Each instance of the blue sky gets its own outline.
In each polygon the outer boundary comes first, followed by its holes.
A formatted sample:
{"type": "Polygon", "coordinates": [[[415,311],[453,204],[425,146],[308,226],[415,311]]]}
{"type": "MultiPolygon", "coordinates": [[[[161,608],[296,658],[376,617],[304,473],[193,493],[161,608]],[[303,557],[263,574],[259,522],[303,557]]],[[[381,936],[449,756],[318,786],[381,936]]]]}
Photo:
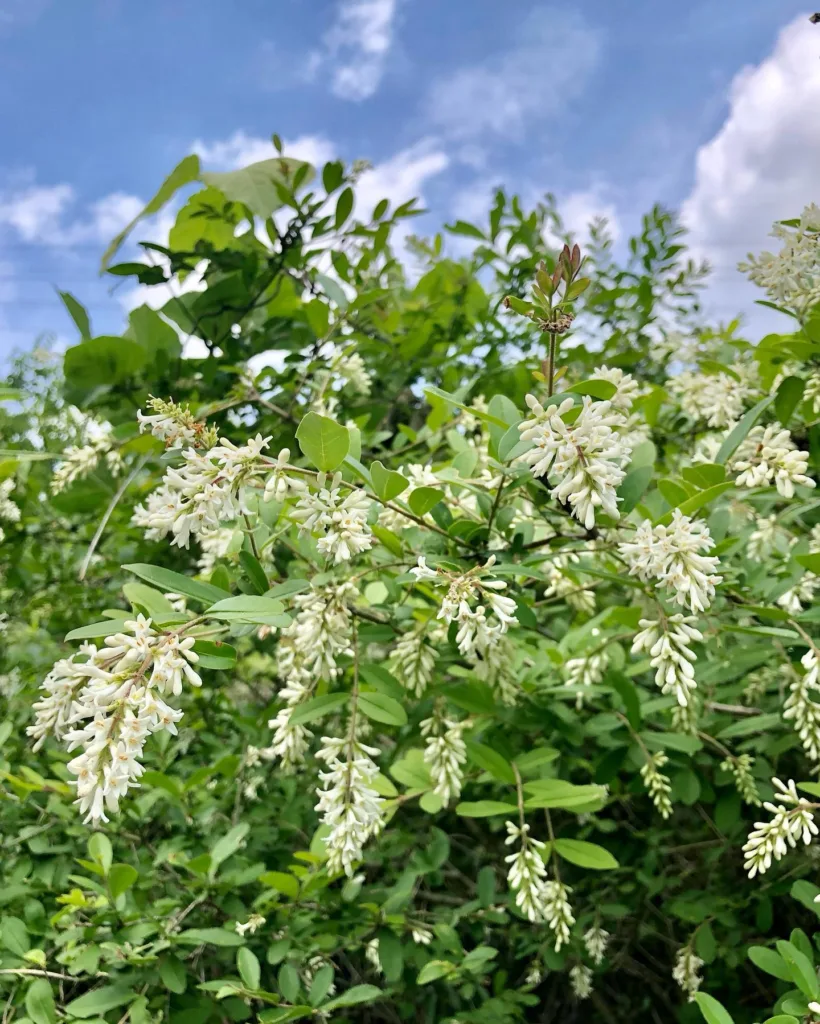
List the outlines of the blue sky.
{"type": "MultiPolygon", "coordinates": [[[[95,275],[99,253],[181,157],[197,147],[205,164],[217,170],[266,156],[274,130],[307,159],[367,157],[375,167],[362,183],[366,200],[422,194],[430,213],[421,229],[431,231],[448,218],[477,214],[493,184],[503,183],[531,198],[552,190],[579,233],[591,214],[606,213],[622,238],[654,200],[683,208],[697,253],[709,256],[717,269],[709,300],[717,315],[728,316],[754,298],[733,271],[734,262],[749,248],[763,247],[769,223],[820,197],[814,185],[820,160],[820,29],[807,24],[808,9],[791,0],[732,0],[662,3],[657,0],[578,0],[574,5],[488,0],[143,0],[0,0],[0,359],[51,331],[65,345],[73,332],[54,294],[54,285],[70,290],[88,305],[97,333],[114,333],[139,295],[115,293],[95,275]]],[[[162,218],[150,229],[159,241],[169,222],[162,218]]]]}

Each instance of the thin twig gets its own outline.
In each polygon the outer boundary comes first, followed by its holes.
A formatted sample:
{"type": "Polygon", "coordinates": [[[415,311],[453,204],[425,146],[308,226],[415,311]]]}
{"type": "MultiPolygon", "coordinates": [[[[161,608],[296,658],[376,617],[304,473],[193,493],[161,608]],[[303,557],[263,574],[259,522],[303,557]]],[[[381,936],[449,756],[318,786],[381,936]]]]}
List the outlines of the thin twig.
{"type": "Polygon", "coordinates": [[[106,526],[113,512],[123,495],[150,457],[151,453],[145,453],[127,477],[123,481],[111,500],[98,526],[87,551],[79,573],[79,580],[84,580],[94,552],[100,541],[106,526]]]}

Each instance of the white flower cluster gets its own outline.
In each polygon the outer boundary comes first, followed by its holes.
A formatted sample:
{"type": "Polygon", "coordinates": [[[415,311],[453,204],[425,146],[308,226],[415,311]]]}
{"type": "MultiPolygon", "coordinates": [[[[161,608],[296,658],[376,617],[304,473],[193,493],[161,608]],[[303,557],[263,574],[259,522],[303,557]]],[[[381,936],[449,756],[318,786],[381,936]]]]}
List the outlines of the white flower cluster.
{"type": "Polygon", "coordinates": [[[437,649],[427,642],[428,630],[426,624],[404,633],[391,652],[389,668],[410,693],[417,697],[421,696],[431,682],[439,656],[437,649]]]}
{"type": "Polygon", "coordinates": [[[820,215],[816,206],[812,204],[804,208],[798,228],[791,228],[783,224],[776,223],[771,234],[783,244],[777,253],[765,251],[756,257],[750,253],[746,261],[738,263],[738,270],[747,274],[750,280],[764,290],[772,301],[798,311],[804,311],[820,299],[820,215]]]}
{"type": "Polygon", "coordinates": [[[602,365],[594,370],[589,379],[608,381],[615,386],[616,390],[610,401],[612,408],[625,414],[629,413],[635,400],[639,393],[639,385],[632,375],[617,367],[609,367],[602,365]]]}
{"type": "Polygon", "coordinates": [[[580,563],[579,555],[571,552],[558,555],[543,565],[543,569],[550,581],[544,592],[545,598],[556,597],[564,599],[570,608],[587,615],[591,615],[595,610],[595,595],[592,589],[582,587],[577,580],[572,580],[563,570],[572,570],[573,565],[580,563]]]}
{"type": "Polygon", "coordinates": [[[477,649],[467,655],[467,659],[478,679],[484,682],[493,689],[503,703],[509,705],[515,704],[520,696],[516,664],[517,649],[507,635],[494,634],[491,640],[481,650],[477,649]]]}
{"type": "Polygon", "coordinates": [[[556,880],[550,880],[545,883],[544,906],[544,914],[547,925],[553,933],[555,952],[560,951],[561,947],[570,941],[571,929],[575,922],[569,899],[571,888],[556,880]]]}
{"type": "Polygon", "coordinates": [[[781,496],[788,499],[793,498],[795,484],[813,488],[817,485],[806,473],[809,453],[797,450],[788,431],[777,422],[766,426],[756,426],[751,430],[738,449],[732,460],[731,468],[738,473],[736,485],[749,488],[761,487],[773,484],[781,496]]]}
{"type": "Polygon", "coordinates": [[[813,817],[814,805],[800,796],[792,779],[786,785],[779,778],[773,778],[772,783],[775,788],[777,797],[782,803],[763,802],[763,807],[773,815],[770,821],[756,822],[743,849],[745,856],[744,868],[748,871],[749,879],[767,871],[774,860],[780,860],[790,847],[795,848],[800,838],[808,846],[819,831],[813,817]]]}
{"type": "Polygon", "coordinates": [[[636,575],[645,582],[655,578],[673,592],[674,600],[681,605],[688,605],[693,613],[706,611],[714,595],[716,585],[722,582],[722,577],[714,575],[719,563],[718,557],[703,554],[716,546],[707,525],[682,514],[675,508],[671,524],[654,526],[646,519],[638,528],[632,541],[620,543],[618,549],[628,566],[631,575],[636,575]]]}
{"type": "Polygon", "coordinates": [[[583,938],[584,945],[587,953],[592,960],[594,964],[599,965],[603,962],[611,934],[599,926],[595,925],[584,933],[583,938]]]}
{"type": "Polygon", "coordinates": [[[46,695],[35,703],[36,721],[26,732],[36,739],[35,749],[41,747],[49,733],[64,741],[70,751],[82,746],[84,751],[67,764],[70,772],[76,776],[77,802],[87,822],[107,821],[105,810],[116,813],[120,800],[144,772],[140,761],[147,736],[164,729],[175,735],[182,712],[169,707],[159,694],[179,696],[185,679],[193,686],[201,686],[201,679],[192,667],[198,660],[193,637],[183,637],[173,632],[156,633],[149,620],[140,615],[125,623],[125,631],[106,637],[102,649],[85,643],[78,654],[87,660],[75,661],[77,656],[57,662],[40,687],[46,695]]]}
{"type": "Polygon", "coordinates": [[[663,819],[668,819],[672,814],[671,791],[671,780],[659,770],[668,763],[668,757],[663,751],[659,751],[653,755],[647,754],[647,760],[640,770],[641,778],[656,808],[663,819]]]}
{"type": "Polygon", "coordinates": [[[294,604],[298,610],[291,623],[282,632],[278,647],[278,674],[285,684],[277,694],[286,704],[268,724],[274,731],[272,742],[272,754],[280,760],[283,772],[290,773],[302,764],[313,734],[306,726],[290,721],[295,708],[311,698],[316,684],[321,680],[332,681],[342,672],[337,660],[341,656],[351,655],[352,616],[347,601],[358,593],[353,583],[347,582],[315,589],[293,597],[294,604]]]}
{"type": "Polygon", "coordinates": [[[173,545],[188,547],[191,536],[197,537],[217,530],[226,521],[232,521],[250,512],[242,500],[241,487],[249,478],[263,469],[262,452],[271,440],[258,435],[240,447],[225,439],[220,439],[219,444],[203,453],[191,448],[183,452],[183,466],[168,468],[159,488],[150,495],[145,506],[137,506],[131,522],[146,529],[146,536],[152,539],[161,539],[171,533],[173,545]]]}
{"type": "Polygon", "coordinates": [[[217,443],[216,431],[195,419],[188,406],[180,406],[172,400],[164,400],[150,396],[147,405],[153,412],[148,415],[143,414],[142,410],[138,410],[137,417],[141,434],[148,430],[169,448],[176,448],[188,445],[210,448],[217,443]]]}
{"type": "Polygon", "coordinates": [[[631,449],[617,431],[626,424],[623,415],[614,410],[611,401],[593,402],[589,396],[584,396],[582,408],[572,424],[563,420],[575,406],[572,399],[544,408],[533,395],[527,394],[526,401],[532,416],[519,424],[521,439],[533,442],[533,448],[519,457],[520,461],[529,465],[535,477],[548,476],[558,482],[551,492],[552,497],[571,506],[572,514],[589,530],[595,525],[596,510],[600,509],[614,519],[619,519],[617,489],[623,480],[631,449]]]}
{"type": "Polygon", "coordinates": [[[788,551],[792,535],[778,522],[777,516],[773,514],[768,517],[760,517],[756,519],[754,528],[747,541],[747,556],[753,561],[763,561],[769,558],[774,552],[784,556],[788,551]]]}
{"type": "Polygon", "coordinates": [[[810,404],[813,415],[817,416],[820,412],[820,373],[815,371],[810,373],[806,379],[803,398],[805,402],[810,404]]]}
{"type": "Polygon", "coordinates": [[[327,764],[327,771],[319,773],[321,787],[318,791],[319,799],[315,809],[323,815],[322,823],[330,832],[325,840],[328,855],[327,870],[332,874],[342,871],[352,878],[354,866],[361,858],[364,844],[381,830],[383,823],[383,801],[371,784],[379,771],[372,758],[380,753],[377,749],[364,744],[351,736],[347,738],[322,737],[322,746],[316,756],[327,764]]]}
{"type": "Polygon", "coordinates": [[[123,463],[119,450],[115,448],[110,426],[89,421],[86,426],[94,436],[84,445],[66,447],[61,456],[61,460],[54,471],[51,482],[51,494],[59,494],[75,481],[86,477],[96,469],[103,456],[110,471],[114,477],[121,472],[123,463]]]}
{"type": "Polygon", "coordinates": [[[197,536],[202,551],[197,561],[198,567],[203,574],[210,575],[213,571],[218,560],[228,555],[237,532],[233,527],[220,527],[216,529],[203,531],[197,536]]]}
{"type": "Polygon", "coordinates": [[[328,362],[328,371],[342,384],[349,384],[355,391],[366,396],[370,393],[372,385],[371,376],[362,358],[351,346],[346,347],[331,345],[322,353],[328,362]]]}
{"type": "Polygon", "coordinates": [[[673,979],[687,995],[689,1002],[693,1002],[696,994],[703,980],[698,973],[704,961],[695,954],[691,946],[687,945],[679,950],[676,957],[676,962],[672,973],[673,979]]]}
{"type": "MultiPolygon", "coordinates": [[[[598,684],[603,680],[609,661],[606,651],[599,651],[570,659],[563,666],[565,685],[569,686],[590,687],[598,684]]],[[[576,706],[579,710],[584,704],[584,694],[579,691],[576,697],[576,706]]]]}
{"type": "Polygon", "coordinates": [[[647,652],[651,657],[650,666],[656,670],[655,680],[664,695],[673,693],[679,705],[685,707],[689,702],[692,693],[697,687],[693,665],[697,658],[690,648],[690,643],[703,641],[703,634],[694,627],[695,617],[678,613],[660,620],[640,619],[641,631],[635,635],[631,653],[647,652]]]}
{"type": "Polygon", "coordinates": [[[420,722],[420,732],[426,739],[424,759],[429,766],[431,778],[434,784],[433,792],[440,796],[445,806],[460,795],[463,785],[464,771],[463,766],[466,760],[466,748],[462,733],[469,723],[449,720],[436,714],[420,722]]]}
{"type": "Polygon", "coordinates": [[[504,844],[520,843],[520,849],[504,858],[510,866],[507,877],[510,887],[515,893],[515,904],[530,922],[539,923],[546,919],[547,894],[547,872],[541,852],[546,844],[529,836],[530,828],[528,824],[516,825],[511,821],[506,821],[506,827],[508,834],[504,844]]]}
{"type": "Polygon", "coordinates": [[[456,622],[459,627],[456,637],[456,643],[461,653],[466,656],[477,650],[481,652],[496,642],[507,630],[511,624],[517,624],[515,600],[500,593],[508,585],[503,581],[492,578],[491,568],[495,563],[495,556],[491,555],[484,566],[477,567],[464,574],[457,574],[429,568],[423,555],[419,557],[417,566],[409,570],[418,581],[428,581],[438,584],[449,583],[448,591],[443,600],[437,617],[448,624],[456,622]],[[473,610],[470,602],[484,601],[473,610]],[[488,608],[493,617],[488,618],[488,608]],[[488,573],[484,577],[478,573],[488,573]]]}
{"type": "Polygon", "coordinates": [[[328,483],[326,474],[320,473],[317,479],[318,490],[302,494],[292,514],[293,518],[301,523],[301,532],[321,533],[317,545],[319,550],[336,564],[349,560],[354,556],[370,549],[374,540],[366,518],[373,501],[360,489],[354,488],[345,497],[341,496],[341,473],[336,473],[328,483]]]}
{"type": "Polygon", "coordinates": [[[811,698],[820,688],[818,677],[818,658],[815,649],[809,649],[801,660],[805,672],[801,675],[788,666],[788,675],[790,679],[789,694],[784,704],[783,718],[792,723],[800,739],[806,754],[813,761],[820,760],[820,705],[811,698]]]}
{"type": "Polygon", "coordinates": [[[807,570],[800,579],[790,588],[778,597],[776,603],[791,615],[797,615],[803,610],[804,606],[809,606],[813,603],[815,594],[820,587],[820,577],[807,570]]]}
{"type": "Polygon", "coordinates": [[[759,795],[756,782],[753,776],[752,771],[754,764],[754,759],[749,753],[744,753],[737,756],[728,757],[722,762],[721,767],[724,771],[731,773],[738,793],[744,801],[754,806],[760,806],[762,802],[759,795]]]}
{"type": "Polygon", "coordinates": [[[668,388],[679,399],[682,410],[696,422],[705,422],[707,426],[717,429],[730,427],[742,415],[745,402],[753,392],[743,381],[738,380],[726,373],[709,374],[688,370],[684,370],[668,382],[668,388]]]}
{"type": "Polygon", "coordinates": [[[307,490],[307,485],[304,481],[288,473],[290,456],[290,448],[282,448],[279,453],[271,474],[266,482],[264,493],[264,502],[272,501],[283,502],[291,493],[300,494],[307,490]]]}
{"type": "Polygon", "coordinates": [[[593,975],[591,969],[582,964],[576,964],[570,969],[569,973],[570,983],[573,994],[577,999],[582,1000],[589,998],[593,989],[593,975]]]}
{"type": "Polygon", "coordinates": [[[20,507],[9,497],[15,488],[16,482],[14,477],[9,477],[0,484],[0,519],[4,519],[10,522],[19,522],[21,515],[20,507]]]}

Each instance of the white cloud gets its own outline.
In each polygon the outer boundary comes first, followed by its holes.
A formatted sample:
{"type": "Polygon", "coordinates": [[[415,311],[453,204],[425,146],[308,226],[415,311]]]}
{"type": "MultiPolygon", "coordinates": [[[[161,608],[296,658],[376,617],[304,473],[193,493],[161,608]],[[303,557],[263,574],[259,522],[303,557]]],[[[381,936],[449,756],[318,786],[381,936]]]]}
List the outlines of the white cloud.
{"type": "Polygon", "coordinates": [[[483,63],[460,69],[435,81],[429,90],[425,106],[426,119],[453,137],[465,140],[490,134],[506,138],[519,138],[533,125],[557,113],[582,90],[598,59],[600,45],[597,31],[586,24],[577,13],[551,7],[536,9],[523,22],[511,47],[486,59],[483,63]]]}
{"type": "Polygon", "coordinates": [[[330,65],[330,86],[333,93],[340,98],[353,101],[362,101],[374,95],[379,86],[385,70],[387,58],[393,42],[394,26],[398,5],[397,0],[340,0],[335,21],[323,38],[323,48],[312,53],[309,58],[309,73],[314,79],[324,65],[330,65]]]}
{"type": "Polygon", "coordinates": [[[730,90],[728,116],[715,136],[697,152],[694,185],[682,208],[682,218],[691,231],[690,243],[695,255],[708,257],[715,271],[707,296],[707,306],[717,317],[730,318],[742,309],[755,310],[749,321],[755,332],[786,327],[785,319],[752,303],[763,294],[744,280],[734,266],[749,252],[769,248],[768,234],[774,221],[798,215],[805,204],[820,200],[820,121],[815,113],[820,109],[820,35],[803,15],[783,29],[770,56],[757,66],[746,67],[736,75],[730,90]]]}
{"type": "MultiPolygon", "coordinates": [[[[230,138],[209,143],[199,140],[194,143],[192,149],[210,169],[222,171],[233,169],[264,160],[274,158],[278,155],[271,140],[253,136],[249,136],[242,131],[237,131],[230,138]]],[[[304,135],[292,140],[285,140],[283,144],[285,155],[303,160],[320,167],[335,156],[335,146],[322,136],[304,135]]]]}
{"type": "Polygon", "coordinates": [[[34,185],[5,194],[0,194],[0,224],[11,228],[24,242],[64,248],[86,243],[106,242],[131,220],[142,208],[145,203],[136,197],[121,193],[113,193],[90,204],[84,213],[69,220],[70,211],[76,204],[75,190],[68,184],[63,183],[52,186],[40,186],[34,185]]]}
{"type": "Polygon", "coordinates": [[[608,231],[614,243],[621,237],[620,221],[617,207],[607,196],[604,187],[594,187],[587,190],[571,192],[564,197],[558,199],[558,210],[566,227],[581,244],[589,240],[589,225],[598,218],[605,218],[608,223],[608,231]]]}

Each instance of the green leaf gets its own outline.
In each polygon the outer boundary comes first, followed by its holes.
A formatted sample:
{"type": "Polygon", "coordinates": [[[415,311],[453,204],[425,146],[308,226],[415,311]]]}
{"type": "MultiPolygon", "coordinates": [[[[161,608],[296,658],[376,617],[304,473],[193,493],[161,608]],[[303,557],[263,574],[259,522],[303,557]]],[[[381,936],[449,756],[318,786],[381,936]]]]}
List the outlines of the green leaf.
{"type": "Polygon", "coordinates": [[[563,858],[581,867],[594,870],[611,870],[619,867],[618,861],[604,848],[594,843],[573,839],[555,839],[552,845],[554,850],[563,858]]]}
{"type": "Polygon", "coordinates": [[[416,747],[404,752],[403,757],[392,764],[389,769],[390,775],[398,782],[412,790],[422,790],[430,788],[432,784],[429,767],[424,758],[424,752],[416,747]]]}
{"type": "Polygon", "coordinates": [[[310,986],[309,995],[309,1001],[311,1006],[318,1007],[326,997],[333,983],[335,971],[331,963],[327,963],[316,972],[310,986]]]}
{"type": "Polygon", "coordinates": [[[239,622],[280,626],[289,625],[290,617],[284,613],[284,606],[280,601],[265,597],[254,595],[241,595],[222,599],[207,609],[207,616],[231,622],[239,622]]]}
{"type": "Polygon", "coordinates": [[[652,480],[654,473],[654,465],[645,465],[631,470],[626,475],[617,492],[621,500],[618,507],[621,514],[626,515],[634,509],[643,496],[652,480]]]}
{"type": "Polygon", "coordinates": [[[455,965],[448,961],[436,960],[431,960],[423,966],[416,979],[416,984],[421,986],[450,975],[456,970],[455,965]]]}
{"type": "Polygon", "coordinates": [[[781,381],[776,393],[774,403],[774,410],[777,420],[785,427],[796,408],[802,400],[805,387],[805,380],[795,376],[789,376],[781,381]]]}
{"type": "Polygon", "coordinates": [[[299,892],[299,882],[295,876],[287,873],[275,871],[270,871],[260,875],[258,881],[262,884],[282,893],[292,899],[297,899],[299,892]]]}
{"type": "Polygon", "coordinates": [[[177,957],[172,955],[166,955],[159,960],[159,972],[161,981],[169,991],[179,995],[186,991],[187,984],[187,976],[184,963],[177,957]]]}
{"type": "Polygon", "coordinates": [[[168,593],[176,593],[208,605],[221,600],[227,596],[226,591],[209,583],[205,583],[165,568],[145,563],[134,563],[121,566],[125,570],[168,593]]]}
{"type": "Polygon", "coordinates": [[[784,941],[777,941],[776,946],[777,950],[790,969],[792,981],[808,999],[814,1000],[820,997],[820,983],[813,965],[806,955],[790,942],[784,941]]]}
{"type": "Polygon", "coordinates": [[[123,593],[126,598],[134,607],[145,611],[155,625],[175,620],[181,617],[174,609],[167,598],[159,591],[142,583],[135,581],[129,581],[123,585],[123,593]]]}
{"type": "Polygon", "coordinates": [[[706,993],[699,992],[695,994],[694,999],[698,1006],[707,1024],[734,1024],[733,1019],[720,1002],[706,993]]]}
{"type": "Polygon", "coordinates": [[[750,946],[747,952],[749,959],[762,971],[784,981],[791,981],[791,970],[779,954],[773,950],[762,946],[750,946]]]}
{"type": "Polygon", "coordinates": [[[456,806],[455,811],[457,815],[473,818],[479,818],[500,815],[514,816],[518,813],[516,805],[493,800],[483,800],[472,802],[461,802],[456,806]]]}
{"type": "Polygon", "coordinates": [[[102,868],[104,874],[107,874],[113,862],[113,852],[112,845],[107,835],[102,832],[94,832],[88,841],[88,850],[90,858],[102,868]]]}
{"type": "Polygon", "coordinates": [[[798,1019],[790,1014],[777,1014],[777,1015],[766,1019],[762,1024],[799,1024],[798,1019]]]}
{"type": "Polygon", "coordinates": [[[245,838],[251,827],[246,821],[235,826],[224,836],[217,841],[210,852],[211,861],[208,875],[211,879],[215,878],[221,864],[239,850],[244,844],[245,838]]]}
{"type": "Polygon", "coordinates": [[[471,761],[486,771],[499,781],[511,785],[515,784],[515,774],[511,765],[503,756],[487,745],[467,739],[465,743],[467,754],[471,761]]]}
{"type": "Polygon", "coordinates": [[[378,934],[379,944],[378,955],[381,966],[387,981],[392,984],[401,980],[404,966],[404,955],[401,940],[391,931],[383,929],[378,934]]]}
{"type": "Polygon", "coordinates": [[[322,1005],[321,1009],[323,1013],[329,1012],[338,1008],[373,1002],[384,997],[383,991],[374,985],[364,984],[352,987],[337,997],[322,1005]]]}
{"type": "Polygon", "coordinates": [[[515,763],[518,768],[521,775],[526,776],[533,772],[537,773],[542,766],[551,763],[560,756],[557,749],[549,747],[538,747],[525,752],[515,758],[515,763]]]}
{"type": "Polygon", "coordinates": [[[0,920],[0,941],[4,947],[19,956],[23,956],[31,947],[27,929],[25,924],[20,918],[12,916],[3,916],[0,920]]]}
{"type": "Polygon", "coordinates": [[[176,330],[153,309],[145,304],[131,311],[129,315],[129,335],[148,353],[154,358],[161,352],[170,358],[177,358],[181,355],[182,345],[176,330]]]}
{"type": "Polygon", "coordinates": [[[524,790],[528,796],[525,802],[525,808],[561,808],[572,809],[582,807],[593,801],[606,798],[607,794],[606,787],[597,785],[576,785],[560,779],[546,779],[524,783],[524,790]]]}
{"type": "Polygon", "coordinates": [[[237,968],[240,976],[246,988],[253,990],[259,989],[261,978],[261,966],[259,961],[255,954],[247,947],[240,947],[237,952],[237,968]]]}
{"type": "Polygon", "coordinates": [[[334,225],[337,230],[343,225],[350,215],[352,211],[354,203],[354,196],[352,188],[347,185],[339,195],[336,205],[334,219],[334,225]]]}
{"type": "Polygon", "coordinates": [[[26,1011],[33,1024],[56,1024],[57,1017],[54,999],[50,983],[44,978],[36,978],[30,985],[26,993],[25,1002],[26,1011]]]}
{"type": "Polygon", "coordinates": [[[427,486],[423,486],[414,489],[410,494],[408,498],[408,504],[412,511],[418,516],[423,516],[438,504],[445,496],[444,491],[437,488],[427,486]]]}
{"type": "Polygon", "coordinates": [[[572,394],[588,395],[598,400],[608,400],[612,398],[617,390],[616,385],[609,381],[600,379],[588,379],[577,383],[567,388],[565,393],[572,394]]]}
{"type": "Polygon", "coordinates": [[[41,461],[58,460],[62,458],[61,453],[57,453],[22,449],[10,449],[0,448],[0,459],[7,460],[12,460],[20,462],[41,461]]]}
{"type": "Polygon", "coordinates": [[[136,375],[147,362],[146,351],[135,341],[121,337],[102,336],[83,342],[66,350],[64,358],[64,371],[68,385],[72,387],[72,395],[78,395],[82,401],[95,387],[117,385],[136,375]]]}
{"type": "Polygon", "coordinates": [[[315,697],[294,707],[289,720],[290,725],[302,725],[320,718],[343,707],[349,700],[349,692],[335,692],[315,697]]]}
{"type": "Polygon", "coordinates": [[[236,649],[227,643],[219,641],[197,640],[194,645],[193,650],[200,657],[196,667],[224,670],[234,667],[236,663],[236,649]]]}
{"type": "Polygon", "coordinates": [[[374,491],[382,501],[391,501],[405,490],[409,485],[409,481],[400,473],[385,468],[380,461],[374,461],[370,467],[370,472],[374,491]]]}
{"type": "Polygon", "coordinates": [[[457,220],[452,224],[446,224],[444,229],[451,233],[471,238],[482,241],[486,241],[485,236],[479,228],[469,223],[462,220],[457,220]]]}
{"type": "Polygon", "coordinates": [[[811,553],[794,555],[794,560],[799,564],[813,573],[820,574],[820,552],[815,552],[811,553]]]}
{"type": "Polygon", "coordinates": [[[110,264],[111,260],[131,231],[140,220],[157,212],[167,203],[180,188],[197,179],[200,173],[199,158],[195,154],[184,157],[164,181],[155,195],[143,209],[111,242],[103,255],[101,262],[101,273],[105,271],[110,264]]]}
{"type": "Polygon", "coordinates": [[[399,702],[383,693],[377,692],[360,692],[358,699],[358,709],[370,719],[386,724],[396,726],[404,726],[407,722],[407,715],[405,710],[399,702]]]}
{"type": "Polygon", "coordinates": [[[222,947],[236,947],[244,944],[244,938],[236,933],[223,928],[215,927],[211,928],[196,928],[183,931],[174,936],[177,941],[187,945],[198,945],[207,944],[222,947]]]}
{"type": "Polygon", "coordinates": [[[768,732],[782,725],[779,713],[768,713],[770,714],[748,716],[732,723],[717,733],[723,739],[749,735],[759,732],[768,732]]]}
{"type": "Polygon", "coordinates": [[[723,442],[715,459],[715,463],[724,465],[744,440],[763,412],[774,400],[776,396],[770,395],[760,401],[743,416],[723,442]]]}
{"type": "Polygon", "coordinates": [[[91,329],[88,314],[85,308],[71,293],[58,290],[58,294],[78,330],[83,341],[87,341],[91,339],[91,329]]]}
{"type": "Polygon", "coordinates": [[[72,630],[63,638],[67,641],[82,639],[91,639],[109,636],[123,630],[125,622],[133,618],[133,614],[126,617],[115,619],[108,619],[72,630]]]}
{"type": "Polygon", "coordinates": [[[136,994],[131,988],[120,985],[106,985],[86,993],[65,1006],[65,1012],[69,1017],[80,1018],[100,1017],[111,1009],[118,1007],[134,999],[136,994]]]}
{"type": "Polygon", "coordinates": [[[310,412],[302,419],[295,433],[302,452],[319,471],[328,472],[336,470],[343,462],[349,451],[350,435],[346,428],[329,418],[310,412]]]}
{"type": "Polygon", "coordinates": [[[299,1020],[307,1016],[313,1015],[313,1008],[310,1006],[293,1006],[291,1007],[280,1007],[264,1010],[258,1013],[257,1018],[260,1024],[288,1024],[288,1022],[299,1020]]]}
{"type": "Polygon", "coordinates": [[[494,425],[506,428],[509,426],[506,422],[498,417],[491,414],[464,404],[449,393],[437,387],[428,387],[424,389],[426,396],[432,395],[464,411],[469,412],[477,418],[494,425]]]}
{"type": "Polygon", "coordinates": [[[112,895],[115,899],[130,888],[136,881],[139,876],[138,872],[133,866],[128,864],[119,863],[113,865],[108,874],[108,882],[112,895]]]}
{"type": "MultiPolygon", "coordinates": [[[[696,511],[708,504],[735,486],[733,481],[726,481],[700,491],[682,502],[676,506],[682,515],[690,516],[696,511]]],[[[672,522],[674,507],[657,520],[657,525],[668,525],[672,522]]]]}
{"type": "Polygon", "coordinates": [[[203,182],[218,189],[228,199],[246,206],[258,217],[266,219],[284,204],[279,190],[282,186],[289,187],[297,170],[305,166],[310,170],[302,182],[306,184],[313,178],[313,170],[310,165],[292,158],[278,157],[256,162],[236,171],[224,172],[203,172],[200,177],[203,182]]]}
{"type": "Polygon", "coordinates": [[[703,743],[696,737],[680,733],[658,732],[644,732],[640,735],[645,745],[651,749],[664,751],[668,749],[674,750],[691,755],[702,749],[703,743]]]}

